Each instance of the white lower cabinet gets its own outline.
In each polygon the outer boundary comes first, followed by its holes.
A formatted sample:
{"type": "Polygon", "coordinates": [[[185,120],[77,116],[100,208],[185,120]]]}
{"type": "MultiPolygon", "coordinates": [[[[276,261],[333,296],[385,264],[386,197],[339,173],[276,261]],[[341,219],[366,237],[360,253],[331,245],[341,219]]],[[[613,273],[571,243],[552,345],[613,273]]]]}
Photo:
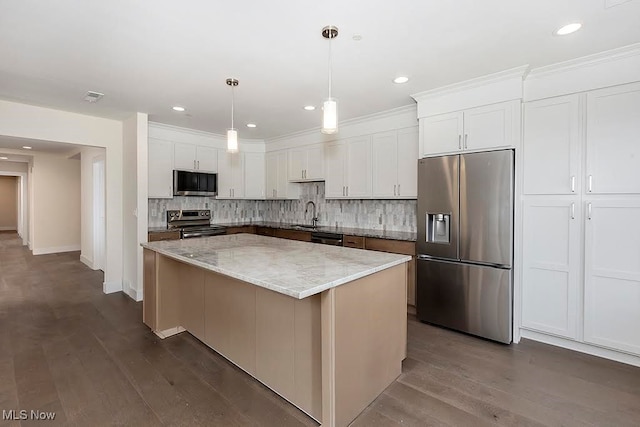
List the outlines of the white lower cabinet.
{"type": "Polygon", "coordinates": [[[585,284],[584,307],[584,338],[586,342],[640,355],[640,200],[618,200],[586,199],[585,204],[586,215],[585,228],[585,284]]]}
{"type": "Polygon", "coordinates": [[[595,198],[570,196],[553,198],[529,197],[524,202],[523,215],[522,328],[544,333],[640,356],[640,199],[614,199],[600,196],[595,198]]]}
{"type": "Polygon", "coordinates": [[[525,328],[573,339],[577,338],[577,321],[581,265],[580,237],[581,229],[580,201],[578,197],[566,199],[547,200],[541,199],[527,200],[524,205],[523,214],[524,233],[523,238],[523,286],[522,325],[525,328]]]}

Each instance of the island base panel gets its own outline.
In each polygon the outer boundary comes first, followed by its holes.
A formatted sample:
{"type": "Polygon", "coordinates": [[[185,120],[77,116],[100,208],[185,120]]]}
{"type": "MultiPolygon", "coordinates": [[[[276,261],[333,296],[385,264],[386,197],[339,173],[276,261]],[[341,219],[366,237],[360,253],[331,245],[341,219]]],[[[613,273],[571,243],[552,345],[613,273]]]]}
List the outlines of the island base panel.
{"type": "Polygon", "coordinates": [[[407,267],[403,264],[326,291],[322,295],[322,308],[323,426],[346,426],[359,414],[400,375],[406,350],[406,283],[407,267]]]}

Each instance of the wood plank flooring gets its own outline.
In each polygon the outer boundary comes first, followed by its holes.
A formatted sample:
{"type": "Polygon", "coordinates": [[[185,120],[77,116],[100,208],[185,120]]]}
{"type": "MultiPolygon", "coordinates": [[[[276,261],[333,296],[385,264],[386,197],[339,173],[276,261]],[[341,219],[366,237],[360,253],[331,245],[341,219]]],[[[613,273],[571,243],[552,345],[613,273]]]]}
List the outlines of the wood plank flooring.
{"type": "MultiPolygon", "coordinates": [[[[56,412],[55,421],[0,421],[0,426],[56,425],[207,426],[317,426],[314,421],[186,333],[164,340],[157,339],[142,322],[142,305],[121,294],[102,294],[102,273],[92,271],[78,261],[79,253],[32,256],[13,232],[0,232],[0,411],[28,409],[56,412]]],[[[602,426],[640,426],[640,369],[526,340],[518,345],[504,346],[409,320],[408,357],[403,364],[403,374],[353,422],[353,426],[602,426]]]]}

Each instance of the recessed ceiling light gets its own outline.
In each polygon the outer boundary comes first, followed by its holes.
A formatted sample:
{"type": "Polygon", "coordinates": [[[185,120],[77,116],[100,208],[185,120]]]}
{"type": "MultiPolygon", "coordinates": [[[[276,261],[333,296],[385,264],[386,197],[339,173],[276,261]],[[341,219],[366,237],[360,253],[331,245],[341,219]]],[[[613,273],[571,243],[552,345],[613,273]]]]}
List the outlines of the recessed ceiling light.
{"type": "Polygon", "coordinates": [[[405,76],[398,76],[400,77],[396,77],[393,81],[394,83],[399,84],[405,83],[409,81],[409,78],[405,76]]]}
{"type": "Polygon", "coordinates": [[[252,123],[247,123],[246,127],[247,126],[249,128],[256,128],[257,126],[256,124],[252,123]]]}
{"type": "Polygon", "coordinates": [[[2,156],[0,156],[0,160],[8,160],[8,157],[2,156]]]}
{"type": "Polygon", "coordinates": [[[31,150],[33,148],[30,146],[23,146],[22,148],[27,150],[31,150]]]}
{"type": "Polygon", "coordinates": [[[562,36],[563,35],[567,35],[573,33],[577,31],[582,27],[581,23],[575,22],[577,23],[571,23],[563,26],[556,30],[555,34],[558,35],[562,36]]]}
{"type": "Polygon", "coordinates": [[[304,106],[304,109],[308,111],[312,111],[315,110],[316,107],[312,105],[306,105],[308,106],[304,106]]]}
{"type": "Polygon", "coordinates": [[[179,106],[174,106],[171,108],[175,111],[179,112],[183,112],[185,111],[185,107],[179,106]]]}

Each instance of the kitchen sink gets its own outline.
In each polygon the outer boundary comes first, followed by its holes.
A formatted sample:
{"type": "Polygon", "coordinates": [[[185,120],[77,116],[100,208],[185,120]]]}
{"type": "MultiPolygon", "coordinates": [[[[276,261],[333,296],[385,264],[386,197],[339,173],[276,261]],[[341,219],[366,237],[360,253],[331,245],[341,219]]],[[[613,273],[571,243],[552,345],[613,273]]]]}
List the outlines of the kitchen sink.
{"type": "Polygon", "coordinates": [[[318,227],[312,225],[304,224],[294,224],[293,227],[294,229],[301,230],[314,230],[318,227]]]}

